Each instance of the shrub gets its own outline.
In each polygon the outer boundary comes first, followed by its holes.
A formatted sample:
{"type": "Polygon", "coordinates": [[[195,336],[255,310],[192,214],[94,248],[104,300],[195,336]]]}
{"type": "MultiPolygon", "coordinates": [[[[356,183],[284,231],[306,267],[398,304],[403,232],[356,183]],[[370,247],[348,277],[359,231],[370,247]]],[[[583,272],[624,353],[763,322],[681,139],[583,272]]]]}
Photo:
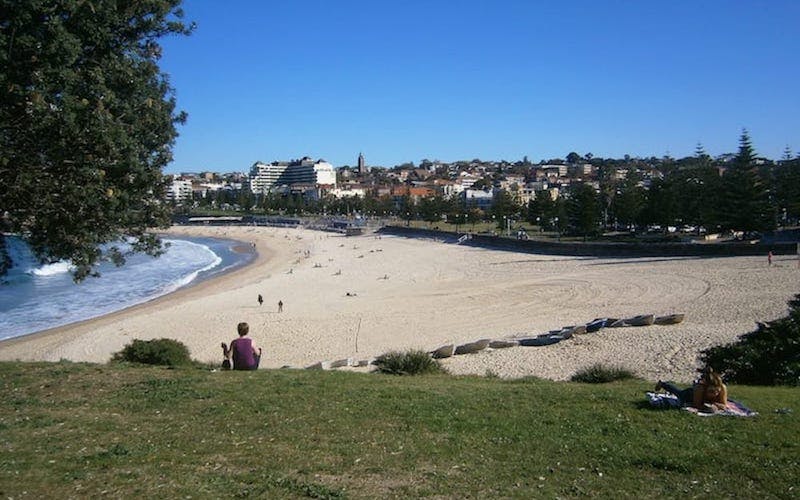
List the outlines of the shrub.
{"type": "Polygon", "coordinates": [[[415,375],[426,374],[447,373],[437,360],[433,359],[429,353],[419,350],[413,350],[404,352],[393,351],[382,355],[376,359],[375,364],[380,373],[399,375],[415,375]]]}
{"type": "Polygon", "coordinates": [[[577,372],[571,377],[571,381],[585,383],[606,383],[614,381],[630,379],[635,377],[632,372],[624,368],[616,366],[608,366],[598,363],[582,369],[577,372]]]}
{"type": "Polygon", "coordinates": [[[188,348],[182,343],[176,340],[163,338],[145,341],[134,339],[132,343],[125,346],[122,351],[115,353],[112,358],[112,361],[121,362],[129,362],[156,365],[169,366],[186,365],[191,363],[191,361],[188,348]]]}
{"type": "Polygon", "coordinates": [[[787,385],[796,386],[800,385],[800,293],[789,304],[790,308],[788,316],[768,323],[759,323],[756,330],[740,336],[738,341],[724,345],[713,347],[701,352],[701,360],[715,369],[729,382],[756,385],[787,385]]]}

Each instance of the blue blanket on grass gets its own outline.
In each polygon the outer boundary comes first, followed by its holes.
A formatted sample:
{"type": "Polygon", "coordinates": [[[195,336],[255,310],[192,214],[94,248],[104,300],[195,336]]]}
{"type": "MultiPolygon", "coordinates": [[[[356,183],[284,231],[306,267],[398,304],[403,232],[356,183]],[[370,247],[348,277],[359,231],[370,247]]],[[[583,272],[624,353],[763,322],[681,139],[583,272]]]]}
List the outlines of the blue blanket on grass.
{"type": "MultiPolygon", "coordinates": [[[[729,399],[724,410],[715,410],[703,411],[690,407],[682,407],[686,410],[699,416],[713,416],[717,415],[722,416],[750,417],[757,416],[757,412],[751,410],[738,401],[729,399]]],[[[679,400],[674,394],[663,393],[645,392],[651,406],[659,408],[682,408],[679,400]]]]}

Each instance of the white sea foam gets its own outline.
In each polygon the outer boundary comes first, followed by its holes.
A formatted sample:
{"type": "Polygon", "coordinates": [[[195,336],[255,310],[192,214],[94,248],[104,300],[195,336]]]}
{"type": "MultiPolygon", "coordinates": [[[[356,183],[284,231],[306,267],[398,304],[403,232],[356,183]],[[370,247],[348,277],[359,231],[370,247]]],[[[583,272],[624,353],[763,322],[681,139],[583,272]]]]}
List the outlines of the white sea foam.
{"type": "Polygon", "coordinates": [[[39,267],[27,269],[28,274],[32,274],[38,276],[50,276],[68,273],[74,269],[74,267],[70,262],[64,261],[60,261],[52,264],[45,264],[39,267]]]}
{"type": "Polygon", "coordinates": [[[224,271],[241,263],[244,256],[231,251],[229,242],[208,239],[188,240],[165,240],[171,245],[161,257],[154,258],[141,254],[131,255],[124,266],[118,267],[106,262],[100,265],[101,278],[89,278],[77,285],[73,283],[69,264],[65,262],[39,266],[29,249],[19,239],[10,238],[14,266],[6,279],[7,284],[0,287],[0,340],[95,317],[148,301],[188,285],[203,276],[224,271]]]}
{"type": "Polygon", "coordinates": [[[213,256],[213,260],[211,263],[200,269],[189,273],[181,278],[173,282],[168,284],[162,289],[162,293],[160,295],[168,294],[193,282],[202,273],[213,269],[222,263],[222,258],[211,250],[208,246],[188,241],[184,242],[202,248],[213,256]]]}

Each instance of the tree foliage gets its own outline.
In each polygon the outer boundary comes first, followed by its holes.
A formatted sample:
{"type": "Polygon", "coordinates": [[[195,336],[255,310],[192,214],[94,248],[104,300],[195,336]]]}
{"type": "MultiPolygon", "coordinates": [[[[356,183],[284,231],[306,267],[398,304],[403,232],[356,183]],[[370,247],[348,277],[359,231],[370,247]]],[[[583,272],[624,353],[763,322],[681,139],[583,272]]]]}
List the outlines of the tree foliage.
{"type": "MultiPolygon", "coordinates": [[[[133,2],[62,0],[0,0],[0,186],[0,231],[18,233],[44,263],[68,258],[74,264],[76,281],[94,272],[97,263],[105,258],[121,265],[125,256],[116,244],[130,237],[131,250],[159,254],[162,242],[148,230],[168,225],[169,208],[160,202],[164,186],[161,170],[171,159],[171,148],[177,135],[176,124],[183,122],[185,115],[176,111],[173,89],[157,65],[162,51],[158,39],[171,34],[187,35],[193,28],[181,22],[180,0],[145,0],[133,2]]],[[[0,243],[0,274],[7,272],[8,254],[0,243]]]]}
{"type": "Polygon", "coordinates": [[[757,170],[755,163],[755,154],[748,133],[744,130],[740,138],[740,147],[732,168],[728,170],[723,179],[724,186],[722,203],[723,209],[720,221],[723,228],[728,229],[747,231],[761,231],[773,229],[775,224],[775,212],[770,200],[767,184],[757,170]]]}
{"type": "Polygon", "coordinates": [[[567,204],[567,209],[570,225],[576,233],[584,236],[584,238],[596,235],[600,229],[601,214],[599,197],[594,188],[588,184],[581,184],[572,194],[567,204]]]}
{"type": "Polygon", "coordinates": [[[536,195],[536,197],[529,202],[527,216],[528,223],[539,225],[542,229],[547,231],[556,230],[562,232],[567,228],[568,220],[565,203],[563,197],[553,198],[549,191],[542,191],[536,195]]]}
{"type": "Polygon", "coordinates": [[[624,181],[619,186],[611,204],[612,211],[618,223],[626,227],[628,227],[638,222],[641,213],[644,207],[645,197],[645,190],[639,185],[640,177],[634,169],[630,169],[624,181]]]}
{"type": "Polygon", "coordinates": [[[121,350],[113,355],[112,361],[117,362],[127,362],[165,366],[177,366],[190,364],[191,360],[189,350],[183,343],[173,339],[162,338],[143,341],[144,340],[135,339],[121,350]]]}
{"type": "Polygon", "coordinates": [[[495,222],[500,229],[505,228],[506,226],[505,218],[517,218],[520,207],[509,192],[508,190],[502,189],[497,192],[494,197],[491,213],[495,218],[495,222]]]}
{"type": "Polygon", "coordinates": [[[725,375],[726,379],[734,383],[761,385],[800,385],[800,294],[789,303],[789,312],[788,316],[766,323],[759,323],[755,331],[742,335],[737,342],[710,348],[702,352],[701,358],[704,363],[708,364],[725,375]]]}
{"type": "Polygon", "coordinates": [[[800,158],[786,159],[780,163],[775,173],[776,197],[778,208],[781,212],[781,216],[785,215],[788,220],[797,220],[800,216],[800,158]]]}

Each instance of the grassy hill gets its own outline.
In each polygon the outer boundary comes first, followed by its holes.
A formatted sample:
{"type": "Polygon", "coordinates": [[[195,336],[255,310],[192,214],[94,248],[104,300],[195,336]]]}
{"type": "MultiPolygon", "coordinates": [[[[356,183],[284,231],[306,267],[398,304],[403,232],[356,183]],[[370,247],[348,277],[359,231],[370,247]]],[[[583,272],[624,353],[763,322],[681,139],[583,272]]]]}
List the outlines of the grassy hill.
{"type": "Polygon", "coordinates": [[[798,497],[800,389],[730,386],[730,394],[762,414],[750,420],[725,417],[701,418],[680,410],[653,410],[646,406],[642,393],[653,385],[640,379],[597,386],[530,379],[507,381],[494,378],[437,376],[404,377],[305,371],[212,372],[208,370],[63,363],[0,363],[0,498],[136,497],[174,498],[263,497],[361,498],[430,496],[439,498],[544,497],[798,497]],[[787,407],[796,412],[774,412],[787,407]]]}

